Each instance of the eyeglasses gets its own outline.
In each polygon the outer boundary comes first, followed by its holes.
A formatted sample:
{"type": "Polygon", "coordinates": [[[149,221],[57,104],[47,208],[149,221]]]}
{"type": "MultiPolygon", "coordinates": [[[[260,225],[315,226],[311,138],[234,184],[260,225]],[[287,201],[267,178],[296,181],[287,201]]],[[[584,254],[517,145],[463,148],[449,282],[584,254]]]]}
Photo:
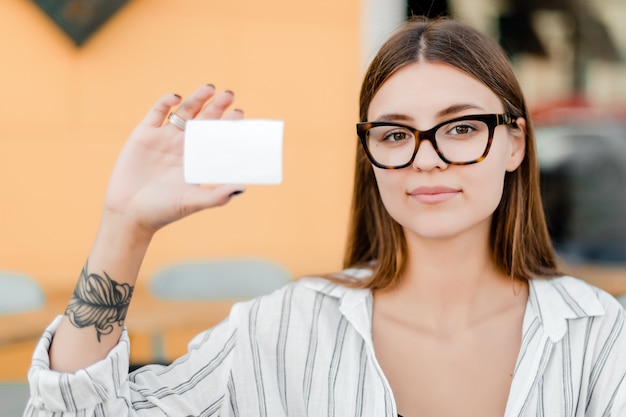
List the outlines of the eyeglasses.
{"type": "Polygon", "coordinates": [[[499,125],[513,125],[516,119],[508,114],[482,114],[458,117],[441,123],[428,130],[420,131],[410,126],[398,123],[388,122],[364,122],[356,124],[357,132],[364,150],[372,164],[382,169],[397,169],[404,168],[412,164],[417,153],[420,143],[425,140],[430,142],[440,158],[447,164],[456,165],[467,165],[477,163],[485,159],[490,149],[493,139],[495,128],[499,125]]]}

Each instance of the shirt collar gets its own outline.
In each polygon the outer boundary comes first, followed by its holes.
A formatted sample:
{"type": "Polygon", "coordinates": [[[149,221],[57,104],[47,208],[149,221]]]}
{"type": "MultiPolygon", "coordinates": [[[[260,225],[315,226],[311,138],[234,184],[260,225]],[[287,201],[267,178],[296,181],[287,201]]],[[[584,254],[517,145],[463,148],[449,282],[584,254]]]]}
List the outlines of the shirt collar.
{"type": "MultiPolygon", "coordinates": [[[[355,288],[342,285],[323,278],[307,277],[300,280],[301,284],[307,288],[339,300],[339,311],[354,327],[361,335],[367,343],[371,344],[371,329],[373,298],[370,288],[355,288]]],[[[347,279],[362,279],[371,275],[371,270],[365,269],[346,269],[341,274],[347,279]]]]}
{"type": "Polygon", "coordinates": [[[541,278],[531,279],[529,286],[529,300],[527,308],[531,308],[542,325],[546,334],[554,342],[558,342],[567,332],[567,320],[573,320],[587,317],[600,316],[606,313],[597,295],[595,289],[583,281],[569,276],[562,277],[545,279],[541,278]]]}
{"type": "MultiPolygon", "coordinates": [[[[529,280],[529,299],[527,308],[531,309],[542,325],[547,336],[554,342],[560,341],[567,331],[567,320],[604,315],[605,311],[593,287],[581,280],[567,276],[555,278],[537,278],[529,280]]],[[[372,295],[370,289],[363,289],[347,287],[321,278],[303,278],[303,285],[313,290],[340,300],[340,311],[363,335],[371,334],[372,295]]],[[[348,278],[362,279],[370,275],[371,271],[367,269],[349,269],[342,272],[348,278]]]]}

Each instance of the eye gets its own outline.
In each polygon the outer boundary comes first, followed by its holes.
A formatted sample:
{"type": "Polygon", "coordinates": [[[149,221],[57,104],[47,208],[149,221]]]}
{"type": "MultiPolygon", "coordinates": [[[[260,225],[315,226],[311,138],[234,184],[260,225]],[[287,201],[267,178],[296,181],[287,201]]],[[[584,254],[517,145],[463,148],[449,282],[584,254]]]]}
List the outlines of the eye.
{"type": "Polygon", "coordinates": [[[399,142],[404,141],[408,139],[408,135],[407,132],[403,131],[393,131],[389,133],[383,138],[383,140],[391,142],[399,142]]]}
{"type": "Polygon", "coordinates": [[[457,124],[459,125],[452,126],[447,132],[447,134],[452,135],[466,135],[470,134],[475,131],[474,127],[471,126],[467,124],[457,124]]]}
{"type": "Polygon", "coordinates": [[[409,130],[405,128],[399,127],[391,127],[387,126],[385,127],[381,127],[381,130],[377,130],[376,135],[378,141],[389,145],[393,144],[397,144],[408,143],[413,141],[413,133],[409,130]]]}

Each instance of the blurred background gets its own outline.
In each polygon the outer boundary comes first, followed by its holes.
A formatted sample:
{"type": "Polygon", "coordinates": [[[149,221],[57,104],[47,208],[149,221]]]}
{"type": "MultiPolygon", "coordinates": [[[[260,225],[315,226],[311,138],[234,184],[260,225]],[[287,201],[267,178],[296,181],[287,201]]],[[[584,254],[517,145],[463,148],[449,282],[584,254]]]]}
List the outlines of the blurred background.
{"type": "MultiPolygon", "coordinates": [[[[146,304],[145,316],[154,320],[172,309],[151,299],[147,284],[160,269],[172,264],[208,259],[257,258],[280,265],[291,277],[335,271],[341,267],[351,194],[358,92],[363,72],[380,44],[410,15],[449,15],[471,24],[499,40],[511,58],[528,99],[537,126],[547,217],[565,268],[616,295],[626,293],[626,25],[626,3],[622,0],[341,0],[243,0],[234,3],[222,0],[0,0],[0,74],[0,270],[24,275],[41,290],[42,302],[31,311],[5,313],[0,319],[0,380],[23,382],[34,342],[47,322],[63,311],[94,238],[109,173],[124,140],[155,100],[167,91],[185,96],[203,82],[236,92],[236,106],[245,109],[247,117],[285,119],[284,182],[278,186],[254,186],[226,207],[193,216],[159,232],[145,260],[138,285],[137,317],[146,304]]],[[[139,319],[134,336],[134,362],[155,360],[155,336],[158,332],[160,358],[166,361],[183,352],[190,335],[226,315],[228,301],[186,330],[178,326],[151,328],[142,334],[139,319]]]]}

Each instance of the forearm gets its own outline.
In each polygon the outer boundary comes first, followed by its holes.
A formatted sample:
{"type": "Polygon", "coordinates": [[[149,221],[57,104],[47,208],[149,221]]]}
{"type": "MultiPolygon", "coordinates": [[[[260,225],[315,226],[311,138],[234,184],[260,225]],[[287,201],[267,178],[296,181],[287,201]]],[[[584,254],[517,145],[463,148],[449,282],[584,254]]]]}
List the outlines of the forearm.
{"type": "Polygon", "coordinates": [[[51,369],[62,372],[76,372],[104,358],[119,340],[137,276],[151,238],[152,234],[139,228],[126,225],[122,219],[118,219],[113,215],[104,215],[99,232],[88,259],[82,271],[64,317],[54,337],[50,350],[50,361],[51,369]]]}

